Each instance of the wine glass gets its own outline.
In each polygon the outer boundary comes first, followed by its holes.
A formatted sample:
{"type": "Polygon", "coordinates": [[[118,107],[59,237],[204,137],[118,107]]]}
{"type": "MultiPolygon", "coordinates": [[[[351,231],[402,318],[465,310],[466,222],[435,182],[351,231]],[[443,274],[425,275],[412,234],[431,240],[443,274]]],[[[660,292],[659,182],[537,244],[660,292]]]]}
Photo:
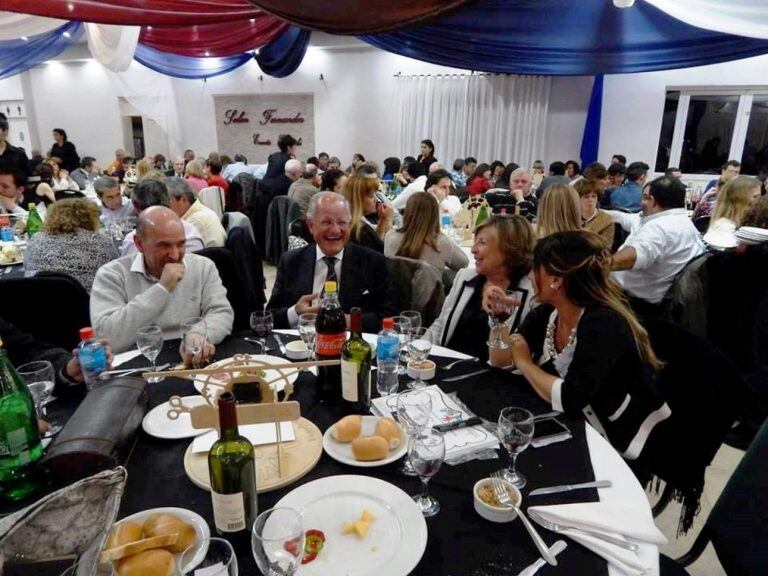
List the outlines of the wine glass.
{"type": "Polygon", "coordinates": [[[527,448],[531,441],[534,431],[534,418],[532,413],[525,409],[514,407],[506,407],[501,411],[498,422],[498,438],[510,455],[510,465],[501,471],[504,478],[519,488],[525,487],[526,478],[516,470],[516,460],[518,455],[527,448]]]}
{"type": "MultiPolygon", "coordinates": [[[[410,443],[411,438],[426,429],[431,418],[432,410],[432,402],[429,394],[421,390],[414,390],[401,393],[397,396],[396,412],[397,410],[398,420],[405,429],[407,437],[407,441],[410,443]]],[[[400,469],[401,473],[408,476],[416,476],[417,472],[413,467],[409,459],[405,459],[400,469]]]]}
{"type": "Polygon", "coordinates": [[[394,331],[399,335],[399,355],[398,374],[402,375],[407,373],[405,365],[408,361],[407,348],[406,350],[409,337],[409,330],[411,326],[410,320],[401,315],[393,317],[394,323],[394,331]]]}
{"type": "Polygon", "coordinates": [[[522,292],[518,290],[506,290],[504,294],[493,293],[489,301],[491,326],[492,336],[487,346],[498,349],[505,349],[509,346],[502,340],[502,325],[510,319],[515,317],[517,309],[521,304],[524,296],[522,292]]]}
{"type": "Polygon", "coordinates": [[[257,311],[250,314],[250,325],[256,336],[264,354],[268,351],[266,339],[272,331],[273,327],[273,317],[271,312],[267,311],[257,311]]]}
{"type": "Polygon", "coordinates": [[[179,561],[179,573],[183,576],[195,576],[202,573],[208,576],[238,576],[238,566],[237,557],[231,544],[223,538],[207,538],[193,543],[183,552],[179,561]]]}
{"type": "MultiPolygon", "coordinates": [[[[137,347],[144,357],[151,363],[153,372],[156,371],[156,360],[163,347],[164,337],[161,327],[154,324],[140,328],[137,332],[137,347]]],[[[156,376],[148,379],[148,383],[156,383],[162,381],[164,377],[156,376]]]]}
{"type": "Polygon", "coordinates": [[[313,313],[304,313],[299,316],[298,327],[298,331],[301,338],[309,350],[309,361],[315,361],[315,351],[316,323],[317,314],[313,313]]]}
{"type": "Polygon", "coordinates": [[[408,319],[410,323],[411,328],[420,328],[422,325],[422,317],[420,311],[411,310],[400,312],[400,316],[408,319]]]}
{"type": "Polygon", "coordinates": [[[304,534],[301,515],[293,509],[284,507],[279,507],[264,511],[256,519],[253,526],[251,541],[253,555],[258,567],[264,576],[290,576],[295,575],[301,563],[304,550],[304,534]]]}
{"type": "Polygon", "coordinates": [[[205,320],[200,317],[192,317],[186,319],[181,323],[182,343],[184,349],[188,352],[192,354],[192,365],[195,369],[200,368],[202,352],[203,352],[207,336],[207,325],[205,320]]]}
{"type": "Polygon", "coordinates": [[[426,383],[421,379],[420,370],[420,366],[428,357],[431,350],[432,344],[427,335],[428,329],[420,327],[418,328],[410,328],[409,335],[408,349],[413,362],[418,366],[417,371],[417,378],[407,384],[408,388],[413,390],[425,387],[426,383]]]}
{"type": "Polygon", "coordinates": [[[55,372],[52,363],[48,361],[34,361],[18,367],[17,372],[29,390],[34,402],[36,412],[38,417],[46,421],[49,425],[49,429],[45,435],[47,437],[55,435],[61,430],[62,426],[53,420],[49,421],[47,417],[47,404],[56,399],[51,396],[55,386],[55,372]]]}
{"type": "Polygon", "coordinates": [[[415,502],[425,517],[435,516],[440,510],[440,503],[428,493],[428,482],[439,470],[445,458],[445,444],[443,434],[428,429],[411,440],[407,457],[423,483],[423,493],[413,497],[415,502]]]}

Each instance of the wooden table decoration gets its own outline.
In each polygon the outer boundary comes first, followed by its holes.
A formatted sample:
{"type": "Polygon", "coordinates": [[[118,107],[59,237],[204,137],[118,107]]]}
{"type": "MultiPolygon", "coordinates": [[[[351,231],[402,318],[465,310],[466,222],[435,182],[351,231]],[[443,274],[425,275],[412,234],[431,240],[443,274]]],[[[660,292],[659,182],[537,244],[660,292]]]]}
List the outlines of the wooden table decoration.
{"type": "Polygon", "coordinates": [[[487,214],[491,215],[491,210],[485,198],[481,196],[471,196],[463,203],[462,208],[456,215],[453,220],[454,227],[460,232],[462,242],[468,240],[472,239],[477,224],[477,220],[481,210],[485,208],[487,214]]]}

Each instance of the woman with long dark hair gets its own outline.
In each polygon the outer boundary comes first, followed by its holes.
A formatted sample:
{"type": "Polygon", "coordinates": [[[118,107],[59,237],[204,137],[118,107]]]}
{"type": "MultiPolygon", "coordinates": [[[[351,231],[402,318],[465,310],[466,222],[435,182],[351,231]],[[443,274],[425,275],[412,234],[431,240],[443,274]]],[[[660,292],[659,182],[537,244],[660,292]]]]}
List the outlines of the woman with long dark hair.
{"type": "Polygon", "coordinates": [[[420,153],[417,159],[424,169],[425,174],[429,174],[429,168],[432,163],[437,162],[437,160],[434,154],[435,150],[434,144],[430,139],[421,140],[420,147],[420,153]]]}
{"type": "Polygon", "coordinates": [[[470,195],[474,196],[483,194],[489,190],[492,186],[489,179],[491,175],[490,165],[483,163],[477,166],[474,172],[467,181],[466,188],[470,195]]]}
{"type": "Polygon", "coordinates": [[[69,141],[65,130],[61,128],[54,128],[52,132],[54,143],[49,153],[49,157],[55,157],[61,159],[61,167],[70,172],[74,171],[78,168],[80,161],[75,145],[69,141]]]}

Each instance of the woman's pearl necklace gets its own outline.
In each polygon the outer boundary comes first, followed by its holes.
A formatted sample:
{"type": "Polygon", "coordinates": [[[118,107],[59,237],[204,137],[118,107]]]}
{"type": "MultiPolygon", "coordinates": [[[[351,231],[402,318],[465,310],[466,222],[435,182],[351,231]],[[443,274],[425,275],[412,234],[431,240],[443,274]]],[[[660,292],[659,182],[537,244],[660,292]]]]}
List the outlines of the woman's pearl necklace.
{"type": "Polygon", "coordinates": [[[555,336],[556,328],[555,319],[553,319],[548,322],[544,345],[549,357],[554,360],[556,358],[571,345],[576,335],[577,327],[574,327],[570,332],[567,343],[563,348],[561,352],[557,351],[555,340],[555,336]]]}

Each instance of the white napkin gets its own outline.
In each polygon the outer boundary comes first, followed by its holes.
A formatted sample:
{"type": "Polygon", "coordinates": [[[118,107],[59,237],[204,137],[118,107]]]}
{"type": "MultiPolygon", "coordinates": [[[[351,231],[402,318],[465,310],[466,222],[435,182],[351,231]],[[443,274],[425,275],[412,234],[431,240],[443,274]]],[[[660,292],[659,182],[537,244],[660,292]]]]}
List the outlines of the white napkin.
{"type": "MultiPolygon", "coordinates": [[[[240,425],[238,429],[239,434],[251,441],[254,446],[276,443],[277,439],[275,423],[265,423],[263,424],[240,425]]],[[[213,444],[219,437],[218,430],[214,429],[195,438],[192,445],[192,453],[208,452],[213,444]]],[[[282,442],[287,442],[295,440],[295,434],[292,422],[281,422],[281,438],[282,442]]]]}
{"type": "Polygon", "coordinates": [[[116,368],[132,359],[141,355],[141,352],[138,350],[130,350],[113,356],[112,368],[116,368]]]}
{"type": "Polygon", "coordinates": [[[580,543],[602,557],[624,573],[631,576],[639,576],[652,573],[653,567],[644,565],[637,553],[582,532],[577,529],[586,529],[620,539],[635,542],[643,542],[659,545],[667,543],[667,539],[656,527],[648,509],[644,509],[640,506],[626,506],[601,502],[529,507],[527,511],[530,517],[543,526],[541,520],[557,524],[563,528],[558,533],[565,535],[580,543]]]}

